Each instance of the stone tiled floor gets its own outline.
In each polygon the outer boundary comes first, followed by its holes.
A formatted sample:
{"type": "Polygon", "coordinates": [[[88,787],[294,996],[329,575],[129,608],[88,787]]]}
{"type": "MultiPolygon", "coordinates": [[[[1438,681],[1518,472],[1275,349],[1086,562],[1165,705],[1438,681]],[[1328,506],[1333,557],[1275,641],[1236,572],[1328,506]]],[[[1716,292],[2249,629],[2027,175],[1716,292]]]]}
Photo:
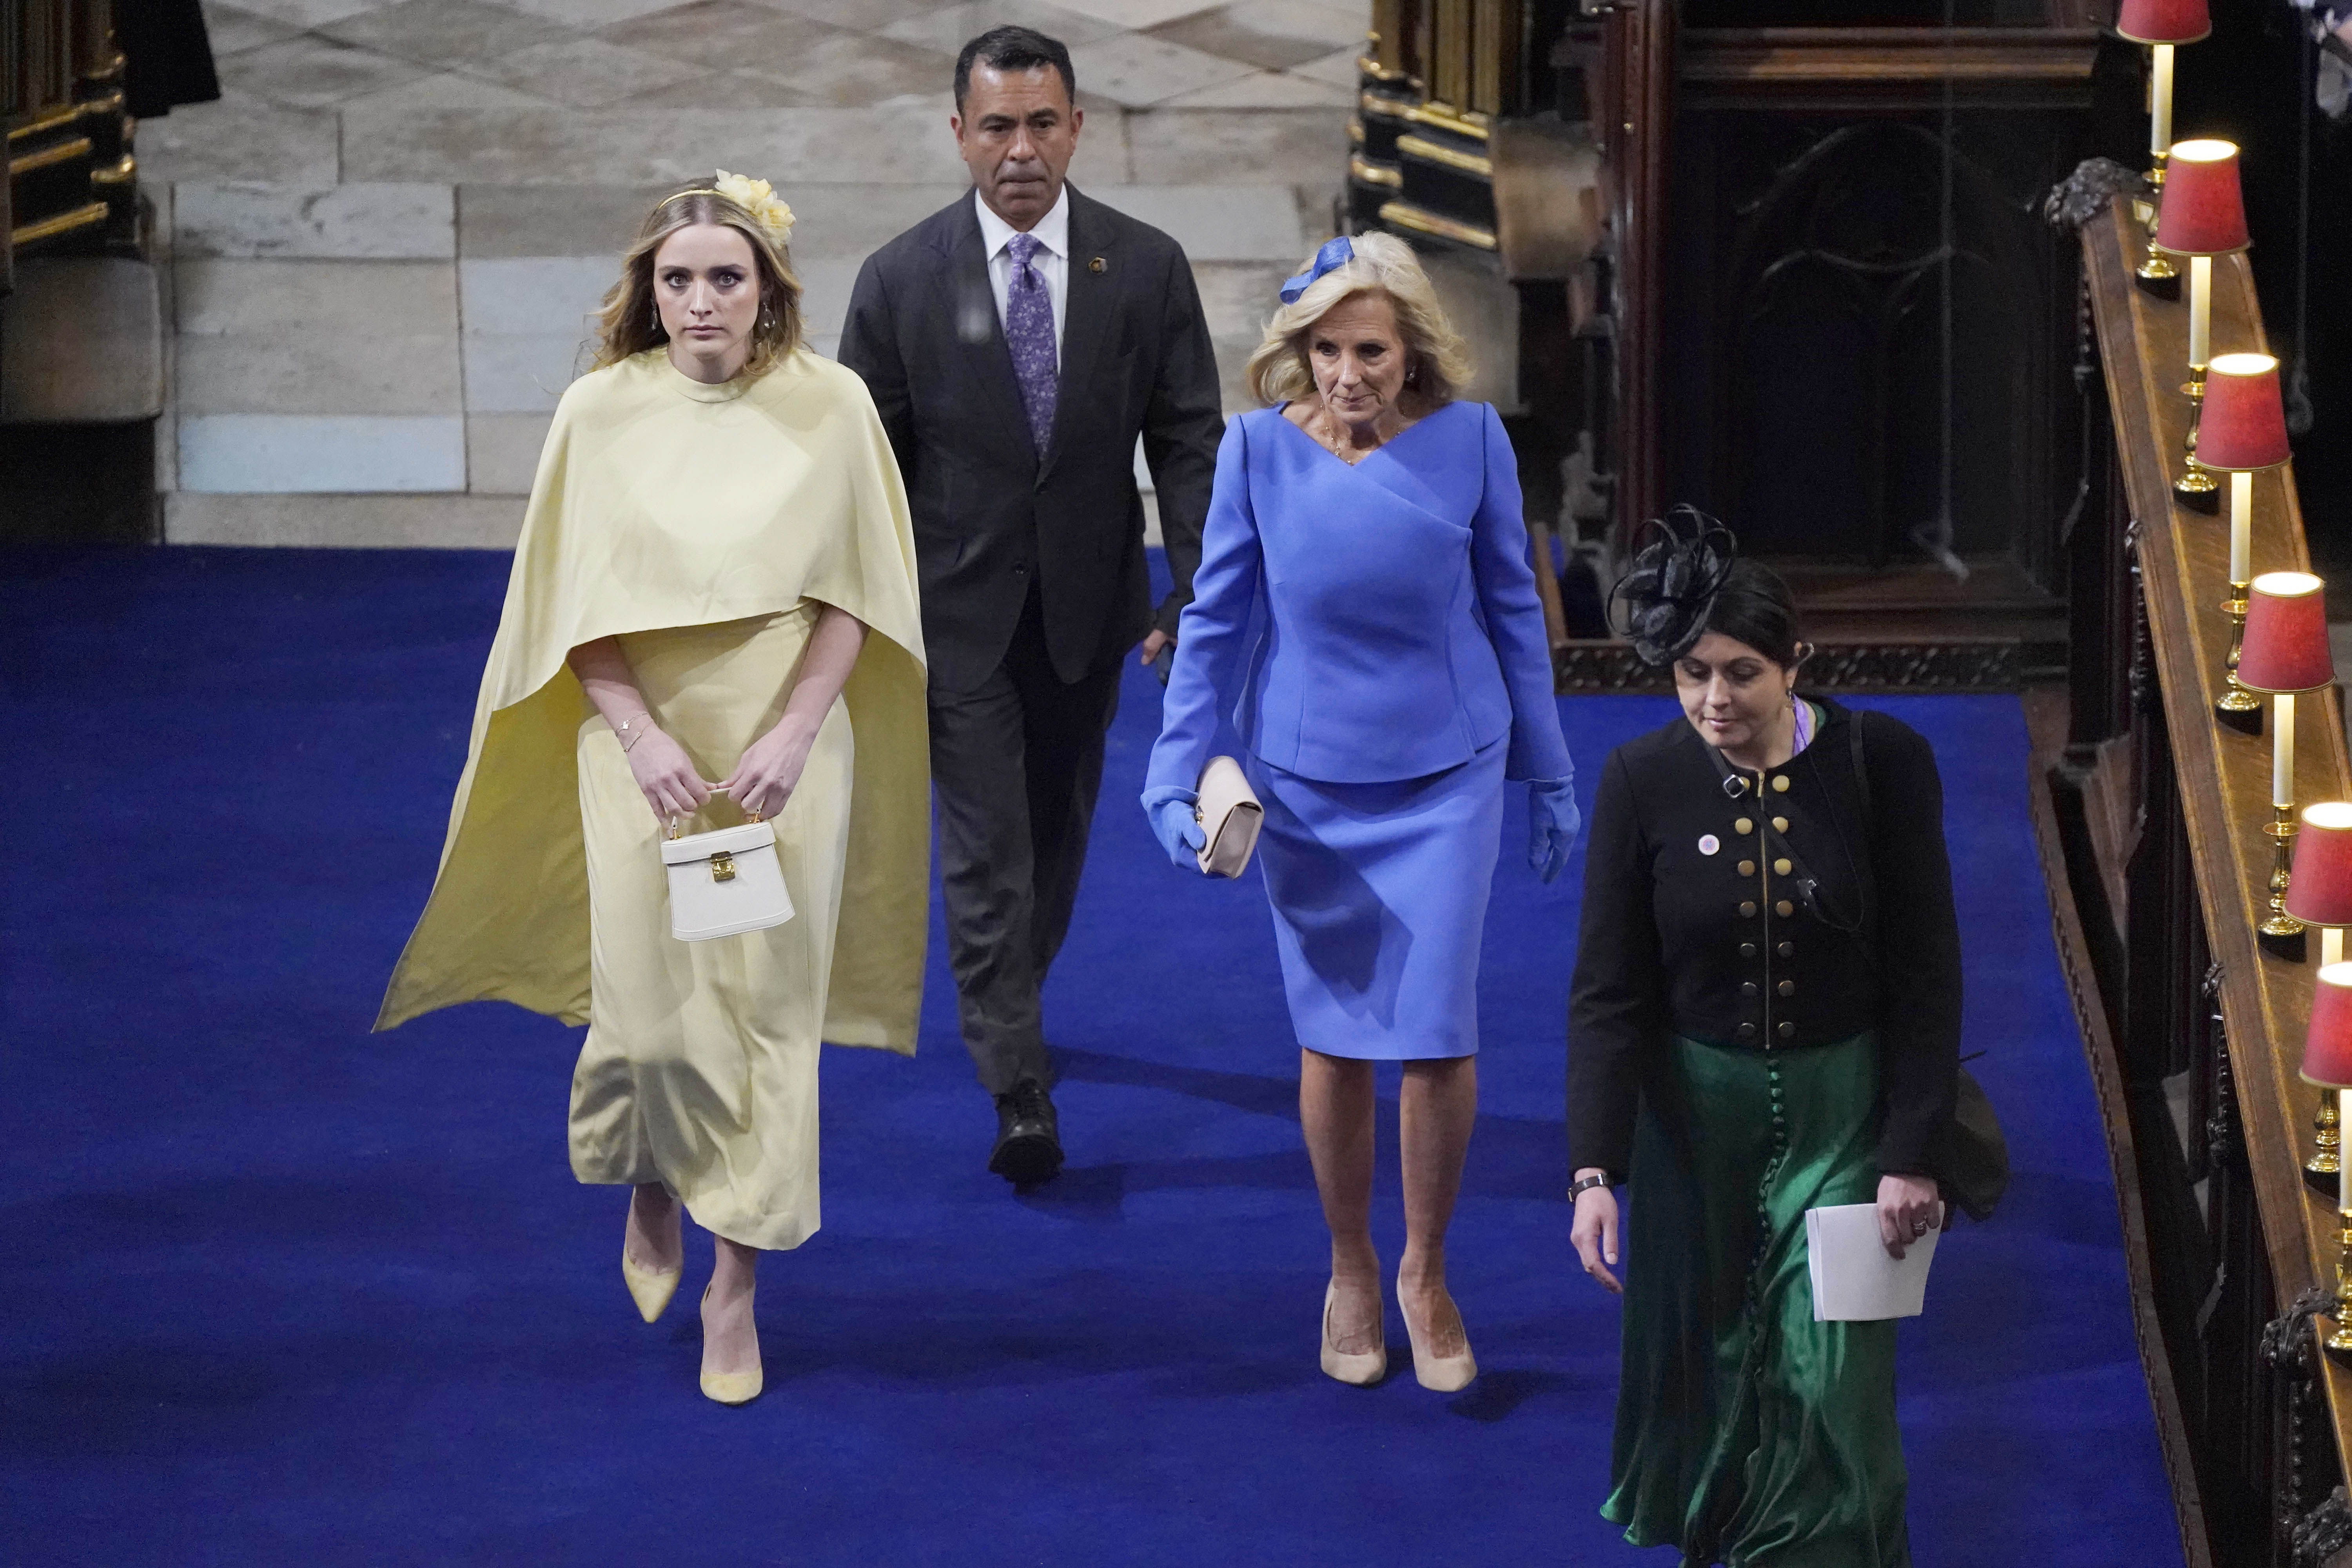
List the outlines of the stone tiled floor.
{"type": "Polygon", "coordinates": [[[1360,0],[242,0],[206,5],[226,97],[140,127],[142,174],[156,202],[174,326],[172,404],[162,431],[167,536],[180,542],[502,545],[511,541],[554,400],[587,356],[587,318],[614,278],[615,258],[651,202],[677,183],[722,166],[773,179],[800,216],[794,249],[815,347],[832,353],[857,265],[872,248],[966,188],[947,126],[953,53],[968,37],[1003,21],[1038,26],[1070,44],[1087,117],[1071,176],[1091,194],[1174,234],[1193,260],[1234,407],[1240,370],[1283,277],[1328,230],[1368,6],[1360,0]]]}

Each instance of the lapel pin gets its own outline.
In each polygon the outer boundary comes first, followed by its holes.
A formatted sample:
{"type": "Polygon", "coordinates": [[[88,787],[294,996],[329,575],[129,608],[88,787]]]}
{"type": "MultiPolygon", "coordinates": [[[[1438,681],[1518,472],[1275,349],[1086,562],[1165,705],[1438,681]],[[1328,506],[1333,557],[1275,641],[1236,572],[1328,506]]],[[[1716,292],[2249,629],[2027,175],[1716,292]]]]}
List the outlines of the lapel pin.
{"type": "Polygon", "coordinates": [[[1087,265],[1090,273],[1100,274],[1107,270],[1107,261],[1103,257],[1097,256],[1091,258],[1087,265]]]}

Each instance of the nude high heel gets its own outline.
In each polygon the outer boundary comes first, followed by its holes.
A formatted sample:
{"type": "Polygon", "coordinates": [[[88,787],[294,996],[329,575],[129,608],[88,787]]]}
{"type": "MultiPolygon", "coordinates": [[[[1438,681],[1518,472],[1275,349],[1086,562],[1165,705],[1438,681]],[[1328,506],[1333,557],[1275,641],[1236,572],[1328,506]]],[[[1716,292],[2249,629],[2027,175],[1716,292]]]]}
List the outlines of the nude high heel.
{"type": "Polygon", "coordinates": [[[665,1272],[650,1268],[635,1261],[628,1254],[626,1226],[621,1263],[625,1284],[646,1322],[653,1323],[660,1318],[672,1299],[682,1277],[682,1268],[665,1272]]]}
{"type": "Polygon", "coordinates": [[[629,1258],[625,1245],[621,1263],[625,1283],[645,1321],[651,1324],[660,1318],[672,1299],[682,1277],[682,1268],[664,1273],[643,1268],[629,1258]]]}
{"type": "MultiPolygon", "coordinates": [[[[709,1398],[722,1405],[740,1405],[757,1397],[763,1390],[763,1365],[755,1365],[751,1372],[721,1373],[704,1369],[699,1373],[699,1389],[709,1398]]],[[[702,1300],[706,1306],[711,1287],[707,1284],[702,1300]]]]}
{"type": "Polygon", "coordinates": [[[1387,1372],[1383,1331],[1371,1352],[1345,1353],[1338,1350],[1331,1331],[1331,1314],[1336,1294],[1336,1281],[1328,1282],[1322,1321],[1320,1367],[1323,1373],[1338,1381],[1356,1386],[1368,1386],[1379,1382],[1387,1372]]]}
{"type": "Polygon", "coordinates": [[[1421,1385],[1434,1392],[1450,1393],[1460,1391],[1475,1379],[1478,1372],[1465,1332],[1463,1349],[1458,1354],[1439,1358],[1424,1349],[1423,1333],[1409,1307],[1405,1307],[1402,1289],[1400,1284],[1400,1300],[1414,1363],[1415,1378],[1421,1385]]]}

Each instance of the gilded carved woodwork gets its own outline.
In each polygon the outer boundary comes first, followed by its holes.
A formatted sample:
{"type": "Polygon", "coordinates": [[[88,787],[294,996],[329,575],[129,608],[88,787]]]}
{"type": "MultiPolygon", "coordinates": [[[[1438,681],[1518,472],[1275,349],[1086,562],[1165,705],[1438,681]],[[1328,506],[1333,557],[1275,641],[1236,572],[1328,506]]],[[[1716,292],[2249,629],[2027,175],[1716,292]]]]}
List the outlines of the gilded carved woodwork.
{"type": "Polygon", "coordinates": [[[1349,128],[1349,207],[1355,226],[1388,227],[1415,237],[1490,253],[1497,248],[1493,167],[1486,145],[1495,120],[1523,107],[1521,58],[1528,24],[1515,0],[1376,0],[1365,51],[1359,62],[1361,88],[1359,116],[1349,128]]]}
{"type": "Polygon", "coordinates": [[[135,127],[126,113],[121,84],[122,61],[112,42],[110,0],[17,0],[0,9],[0,122],[6,126],[6,250],[16,254],[134,249],[137,235],[135,127]]]}

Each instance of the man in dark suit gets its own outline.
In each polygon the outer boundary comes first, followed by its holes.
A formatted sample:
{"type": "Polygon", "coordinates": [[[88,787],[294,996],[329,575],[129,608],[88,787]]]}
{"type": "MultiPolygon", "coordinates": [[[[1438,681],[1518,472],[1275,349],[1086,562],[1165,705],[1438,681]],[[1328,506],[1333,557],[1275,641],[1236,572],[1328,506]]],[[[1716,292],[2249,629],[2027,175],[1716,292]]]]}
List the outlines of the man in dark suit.
{"type": "Polygon", "coordinates": [[[1005,26],[970,41],[957,61],[953,128],[976,188],[870,256],[856,284],[839,356],[867,381],[906,478],[919,555],[941,878],[962,1032],[1000,1120],[989,1167],[1019,1185],[1052,1177],[1063,1158],[1040,1006],[1041,985],[1066,933],[1077,889],[1125,652],[1141,638],[1147,664],[1171,647],[1196,563],[1223,422],[1214,356],[1187,258],[1171,237],[1083,195],[1063,179],[1082,125],[1067,48],[1032,29],[1005,26]],[[1139,435],[1154,480],[1174,591],[1151,605],[1133,456],[1139,435]]]}

